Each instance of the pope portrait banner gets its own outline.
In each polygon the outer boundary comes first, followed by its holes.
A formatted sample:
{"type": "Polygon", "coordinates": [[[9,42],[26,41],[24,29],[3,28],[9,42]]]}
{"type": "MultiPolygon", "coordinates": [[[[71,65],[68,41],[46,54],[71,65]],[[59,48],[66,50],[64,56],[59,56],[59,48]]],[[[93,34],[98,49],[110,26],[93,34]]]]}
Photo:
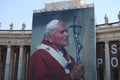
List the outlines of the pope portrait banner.
{"type": "Polygon", "coordinates": [[[94,7],[86,7],[88,8],[83,8],[69,9],[65,10],[53,11],[39,12],[33,13],[32,32],[31,45],[31,55],[36,51],[36,47],[40,44],[43,39],[43,32],[44,28],[48,22],[49,23],[51,20],[55,19],[59,19],[63,21],[67,26],[69,34],[69,41],[70,45],[66,47],[65,47],[69,54],[74,57],[75,61],[76,59],[76,52],[74,39],[73,32],[73,28],[70,28],[71,25],[77,25],[81,27],[80,33],[79,35],[80,43],[82,44],[82,48],[80,52],[81,63],[84,64],[85,68],[85,79],[88,80],[96,80],[96,36],[94,20],[94,7]]]}

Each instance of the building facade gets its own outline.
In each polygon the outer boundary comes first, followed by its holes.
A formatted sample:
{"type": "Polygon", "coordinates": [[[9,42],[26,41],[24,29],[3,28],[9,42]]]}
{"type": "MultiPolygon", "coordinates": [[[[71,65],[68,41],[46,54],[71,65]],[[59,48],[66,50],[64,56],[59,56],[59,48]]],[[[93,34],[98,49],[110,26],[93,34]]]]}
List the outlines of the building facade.
{"type": "MultiPolygon", "coordinates": [[[[31,36],[32,31],[33,30],[0,30],[0,80],[27,80],[28,70],[28,63],[30,55],[31,36]]],[[[96,66],[97,72],[97,80],[120,80],[120,60],[120,23],[119,21],[117,22],[105,24],[102,24],[96,25],[96,43],[97,43],[96,47],[96,51],[97,67],[96,66]]]]}
{"type": "Polygon", "coordinates": [[[115,22],[113,23],[107,23],[99,25],[96,25],[96,40],[97,46],[96,44],[97,57],[96,55],[97,61],[97,76],[98,80],[120,80],[120,63],[119,65],[120,61],[120,22],[115,22]]]}
{"type": "Polygon", "coordinates": [[[28,64],[30,54],[31,34],[32,31],[30,30],[0,30],[0,80],[27,80],[28,64]]]}

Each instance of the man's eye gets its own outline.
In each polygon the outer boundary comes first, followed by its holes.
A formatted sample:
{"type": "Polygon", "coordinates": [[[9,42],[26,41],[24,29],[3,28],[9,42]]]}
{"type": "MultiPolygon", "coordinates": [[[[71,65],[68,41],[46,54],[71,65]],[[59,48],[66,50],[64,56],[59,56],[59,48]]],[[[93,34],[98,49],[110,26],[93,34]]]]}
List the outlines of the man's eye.
{"type": "Polygon", "coordinates": [[[64,34],[65,32],[68,33],[68,30],[65,30],[60,32],[62,34],[64,34]]]}
{"type": "Polygon", "coordinates": [[[68,30],[65,31],[68,33],[68,30]]]}
{"type": "Polygon", "coordinates": [[[66,31],[62,31],[60,33],[62,34],[66,31]]]}

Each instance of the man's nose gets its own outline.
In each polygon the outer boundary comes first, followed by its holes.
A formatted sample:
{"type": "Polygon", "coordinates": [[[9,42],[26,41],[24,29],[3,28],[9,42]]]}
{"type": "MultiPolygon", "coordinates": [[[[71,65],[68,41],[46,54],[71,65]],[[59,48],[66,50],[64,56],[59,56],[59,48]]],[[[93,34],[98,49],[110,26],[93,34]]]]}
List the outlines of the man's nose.
{"type": "Polygon", "coordinates": [[[69,36],[69,33],[67,32],[64,33],[66,34],[64,35],[69,36]]]}

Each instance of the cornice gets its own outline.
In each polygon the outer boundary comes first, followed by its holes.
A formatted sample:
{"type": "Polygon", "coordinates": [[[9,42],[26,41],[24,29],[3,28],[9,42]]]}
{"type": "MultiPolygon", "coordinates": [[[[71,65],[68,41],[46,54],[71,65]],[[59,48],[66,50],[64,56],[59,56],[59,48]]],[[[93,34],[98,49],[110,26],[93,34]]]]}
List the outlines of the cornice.
{"type": "Polygon", "coordinates": [[[106,25],[104,24],[100,25],[96,25],[96,35],[103,34],[117,33],[119,32],[120,34],[120,23],[118,22],[114,22],[116,23],[111,23],[106,25]]]}

